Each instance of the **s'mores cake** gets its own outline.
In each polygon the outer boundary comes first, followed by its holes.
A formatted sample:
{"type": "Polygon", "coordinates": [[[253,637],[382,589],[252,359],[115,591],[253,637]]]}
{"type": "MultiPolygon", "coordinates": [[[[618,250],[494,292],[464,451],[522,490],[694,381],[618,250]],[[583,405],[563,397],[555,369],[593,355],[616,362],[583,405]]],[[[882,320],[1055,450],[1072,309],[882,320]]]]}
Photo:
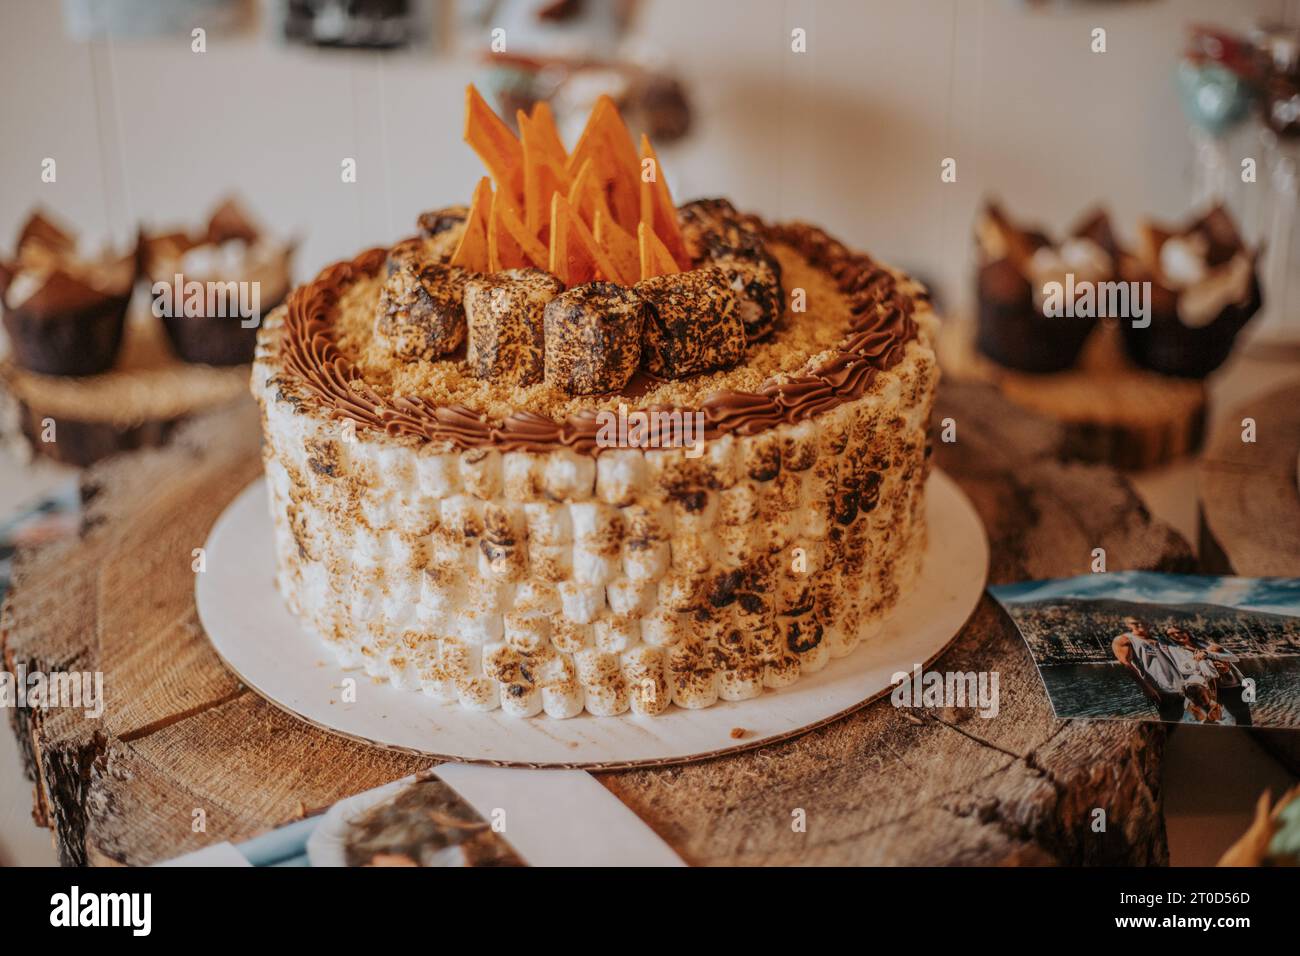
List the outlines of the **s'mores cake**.
{"type": "Polygon", "coordinates": [[[523,717],[648,715],[751,698],[789,685],[870,639],[918,573],[926,543],[923,492],[928,472],[928,425],[938,373],[932,346],[936,322],[922,286],[807,224],[769,224],[717,198],[675,206],[649,142],[636,146],[610,100],[601,100],[571,152],[542,108],[518,115],[518,136],[470,88],[465,137],[490,170],[469,204],[423,214],[415,236],[328,267],[267,318],[260,331],[251,389],[261,406],[280,591],[299,620],[343,659],[412,692],[523,717]]]}
{"type": "Polygon", "coordinates": [[[137,271],[136,250],[87,256],[78,247],[77,237],[39,212],[33,213],[21,230],[13,258],[0,259],[0,307],[13,358],[20,367],[45,376],[89,376],[107,371],[115,363],[123,337],[128,305],[137,271]]]}

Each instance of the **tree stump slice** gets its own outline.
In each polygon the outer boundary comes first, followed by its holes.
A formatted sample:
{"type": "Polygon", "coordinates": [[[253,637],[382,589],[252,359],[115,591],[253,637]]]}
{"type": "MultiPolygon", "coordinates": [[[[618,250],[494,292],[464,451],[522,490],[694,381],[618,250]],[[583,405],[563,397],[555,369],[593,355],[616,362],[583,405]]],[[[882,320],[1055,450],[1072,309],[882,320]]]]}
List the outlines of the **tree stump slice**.
{"type": "Polygon", "coordinates": [[[0,436],[24,458],[36,453],[68,465],[82,468],[119,452],[163,445],[179,423],[194,415],[232,401],[247,392],[250,370],[248,365],[222,368],[186,363],[174,357],[159,320],[150,315],[135,314],[128,321],[121,352],[114,368],[100,375],[81,377],[50,376],[27,371],[8,359],[0,363],[0,436]],[[51,420],[54,424],[52,441],[46,426],[51,420]]]}
{"type": "MultiPolygon", "coordinates": [[[[1264,395],[1235,409],[1212,434],[1198,468],[1200,554],[1205,568],[1213,573],[1257,577],[1300,577],[1300,383],[1264,395]],[[1255,442],[1243,441],[1243,419],[1255,420],[1255,442]]],[[[1293,772],[1300,773],[1300,731],[1254,730],[1253,735],[1293,772]]]]}
{"type": "MultiPolygon", "coordinates": [[[[81,538],[22,556],[0,629],[6,665],[39,669],[103,669],[108,702],[102,720],[88,720],[78,711],[11,711],[36,791],[36,822],[52,827],[64,863],[147,864],[220,840],[240,840],[315,811],[341,798],[431,766],[433,761],[348,741],[299,722],[244,687],[221,665],[196,620],[191,555],[224,507],[260,470],[258,424],[250,403],[240,403],[187,424],[167,448],[105,463],[86,475],[89,502],[81,538]],[[207,830],[194,832],[200,810],[207,830]]],[[[887,698],[801,737],[698,763],[598,774],[598,778],[692,864],[1163,863],[1168,859],[1161,808],[1161,758],[1165,732],[1159,724],[1056,721],[1026,648],[1009,620],[987,595],[935,670],[995,670],[1000,676],[1000,714],[984,720],[969,710],[896,710],[887,698]],[[1106,832],[1092,831],[1094,807],[1107,811],[1106,832]]],[[[1191,549],[1171,529],[1152,520],[1126,482],[1111,469],[1063,461],[1064,429],[1016,410],[988,387],[950,386],[941,389],[938,416],[956,419],[957,443],[936,443],[936,460],[970,495],[989,529],[993,582],[1085,572],[1093,547],[1105,547],[1111,568],[1189,569],[1191,549]]]]}
{"type": "Polygon", "coordinates": [[[1013,404],[1062,424],[1066,434],[1066,454],[1083,461],[1108,464],[1128,471],[1154,467],[1190,455],[1200,447],[1205,425],[1207,397],[1204,383],[1161,375],[1135,366],[1124,354],[1117,325],[1103,321],[1089,338],[1075,368],[1051,374],[1033,374],[1005,368],[976,349],[974,323],[948,319],[940,335],[939,354],[944,374],[956,381],[992,383],[1013,404]]]}

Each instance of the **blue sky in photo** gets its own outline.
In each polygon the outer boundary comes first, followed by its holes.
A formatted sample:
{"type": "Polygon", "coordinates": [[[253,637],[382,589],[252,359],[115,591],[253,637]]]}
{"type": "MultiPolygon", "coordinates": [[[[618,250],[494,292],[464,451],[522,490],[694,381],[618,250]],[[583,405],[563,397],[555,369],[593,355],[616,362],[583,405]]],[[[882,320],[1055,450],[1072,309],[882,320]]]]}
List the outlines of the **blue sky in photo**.
{"type": "Polygon", "coordinates": [[[989,586],[988,590],[1000,603],[1011,604],[1066,598],[1089,599],[1107,599],[1173,605],[1205,603],[1300,617],[1300,578],[1255,578],[1183,575],[1136,571],[1087,574],[1072,578],[1022,582],[1008,585],[989,586]]]}

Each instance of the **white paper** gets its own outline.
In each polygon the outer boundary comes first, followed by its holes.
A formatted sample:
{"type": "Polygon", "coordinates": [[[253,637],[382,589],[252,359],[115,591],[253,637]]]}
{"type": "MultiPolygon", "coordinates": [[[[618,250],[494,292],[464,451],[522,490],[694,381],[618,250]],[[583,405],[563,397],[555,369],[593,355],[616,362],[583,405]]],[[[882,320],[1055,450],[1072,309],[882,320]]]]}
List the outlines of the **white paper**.
{"type": "Polygon", "coordinates": [[[251,863],[229,842],[222,842],[205,847],[201,849],[155,865],[161,867],[252,867],[251,863]]]}
{"type": "Polygon", "coordinates": [[[532,866],[684,866],[682,859],[647,825],[585,770],[520,769],[448,763],[437,766],[432,772],[450,786],[490,824],[498,828],[504,839],[532,866]]]}

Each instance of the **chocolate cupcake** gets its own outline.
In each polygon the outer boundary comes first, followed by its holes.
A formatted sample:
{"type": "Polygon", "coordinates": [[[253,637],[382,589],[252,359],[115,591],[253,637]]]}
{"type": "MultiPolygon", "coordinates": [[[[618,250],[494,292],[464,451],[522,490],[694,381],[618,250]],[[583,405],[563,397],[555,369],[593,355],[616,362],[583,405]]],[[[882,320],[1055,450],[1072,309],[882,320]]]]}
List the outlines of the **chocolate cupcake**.
{"type": "Polygon", "coordinates": [[[0,297],[3,301],[3,319],[17,365],[40,374],[82,376],[104,372],[114,364],[121,342],[127,309],[136,272],[136,253],[120,255],[109,252],[95,258],[79,257],[74,236],[36,212],[21,231],[14,259],[0,264],[0,297]]]}
{"type": "Polygon", "coordinates": [[[1257,272],[1257,251],[1247,250],[1226,210],[1217,207],[1180,228],[1164,228],[1152,223],[1142,223],[1137,254],[1123,258],[1120,271],[1126,281],[1151,282],[1151,313],[1149,327],[1125,322],[1123,332],[1126,350],[1136,363],[1163,374],[1201,379],[1219,367],[1228,357],[1238,333],[1262,307],[1262,294],[1257,272]]]}
{"type": "Polygon", "coordinates": [[[1096,324],[1096,315],[1052,314],[1046,292],[1056,282],[1063,289],[1071,289],[1076,281],[1101,282],[1113,276],[1118,249],[1105,214],[1098,211],[1087,219],[1065,241],[1055,245],[1044,232],[1013,224],[996,204],[989,203],[977,224],[978,263],[977,276],[978,320],[976,342],[980,351],[1004,366],[1028,372],[1047,373],[1071,368],[1096,324]]]}
{"type": "Polygon", "coordinates": [[[141,236],[142,267],[151,284],[153,311],[162,320],[176,355],[186,362],[225,366],[251,362],[261,318],[281,303],[290,291],[291,259],[297,243],[269,240],[235,200],[227,200],[213,213],[204,232],[191,235],[185,232],[141,236]]]}

